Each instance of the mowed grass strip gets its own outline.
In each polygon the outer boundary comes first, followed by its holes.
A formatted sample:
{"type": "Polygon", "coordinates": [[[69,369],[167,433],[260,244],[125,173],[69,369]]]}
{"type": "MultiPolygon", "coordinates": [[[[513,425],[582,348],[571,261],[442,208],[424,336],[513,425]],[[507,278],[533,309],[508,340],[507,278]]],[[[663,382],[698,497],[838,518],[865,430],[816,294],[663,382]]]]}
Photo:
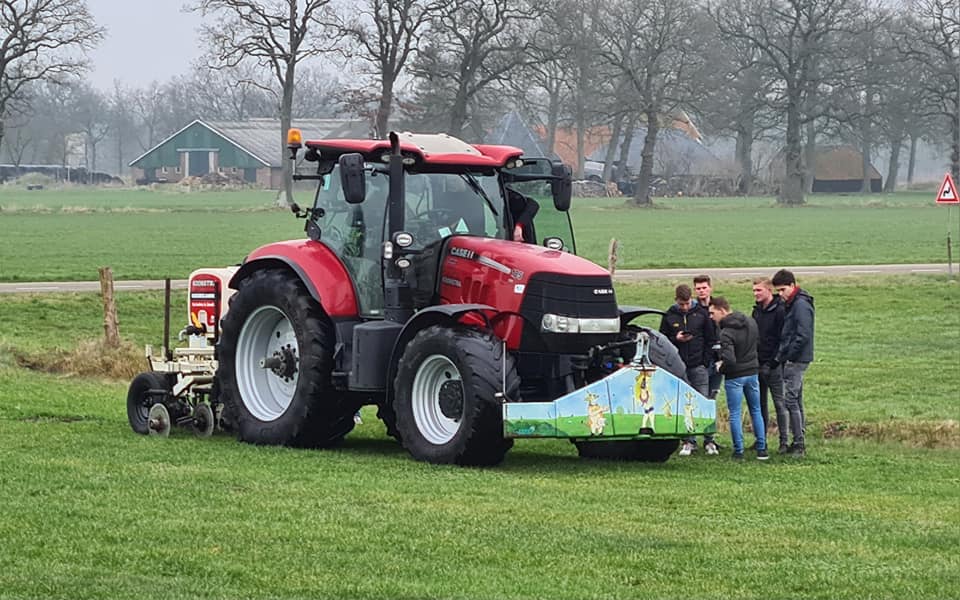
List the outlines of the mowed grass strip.
{"type": "MultiPolygon", "coordinates": [[[[771,198],[657,199],[655,209],[633,209],[622,199],[575,199],[571,211],[579,254],[605,265],[611,237],[620,240],[619,268],[712,267],[754,266],[762,264],[813,265],[944,262],[947,209],[933,205],[932,194],[905,192],[880,196],[810,196],[810,206],[791,209],[777,207],[771,198]]],[[[26,204],[35,192],[0,192],[0,281],[93,280],[98,266],[111,265],[118,279],[184,278],[196,267],[235,264],[256,247],[267,242],[303,237],[303,223],[284,209],[271,209],[272,192],[208,192],[184,194],[131,189],[43,191],[34,205],[26,204]]],[[[310,204],[310,192],[303,190],[296,197],[304,205],[310,204]]]]}
{"type": "MultiPolygon", "coordinates": [[[[456,598],[593,598],[656,597],[825,598],[950,598],[960,582],[960,515],[955,506],[960,450],[919,448],[867,439],[822,440],[818,425],[826,419],[884,419],[902,407],[931,420],[956,414],[958,330],[955,311],[957,286],[937,277],[918,276],[801,281],[818,298],[818,360],[808,375],[807,406],[812,423],[809,456],[803,462],[774,456],[767,463],[698,456],[651,465],[581,461],[567,441],[521,440],[500,467],[486,470],[437,467],[414,462],[384,433],[371,408],[340,450],[320,451],[251,447],[222,434],[203,441],[180,429],[167,440],[137,436],[127,426],[124,403],[127,382],[61,376],[17,368],[10,349],[37,354],[52,346],[66,347],[100,333],[99,298],[94,294],[9,296],[0,307],[0,573],[0,598],[235,597],[456,598]],[[858,343],[849,343],[847,318],[869,298],[870,316],[859,323],[860,339],[872,339],[879,356],[864,357],[858,343]],[[923,393],[899,395],[894,375],[923,393]],[[855,378],[844,373],[852,366],[866,370],[855,378]]],[[[159,342],[162,296],[156,292],[118,294],[123,336],[137,342],[159,342]]],[[[673,281],[618,287],[619,300],[658,306],[670,301],[673,281]]],[[[750,302],[747,282],[730,281],[717,286],[740,309],[750,302]]],[[[173,314],[174,330],[184,307],[179,298],[173,314]]]]}

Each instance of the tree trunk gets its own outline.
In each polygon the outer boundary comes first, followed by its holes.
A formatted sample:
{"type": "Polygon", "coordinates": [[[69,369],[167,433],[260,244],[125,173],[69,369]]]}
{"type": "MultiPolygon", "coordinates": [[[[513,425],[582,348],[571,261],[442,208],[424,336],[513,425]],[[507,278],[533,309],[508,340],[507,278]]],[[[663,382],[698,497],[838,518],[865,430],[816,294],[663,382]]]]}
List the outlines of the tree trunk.
{"type": "Polygon", "coordinates": [[[461,84],[458,89],[451,111],[450,120],[450,127],[447,133],[454,137],[460,137],[467,120],[467,94],[465,84],[461,84]]]}
{"type": "Polygon", "coordinates": [[[914,179],[916,163],[917,148],[919,137],[916,133],[910,133],[910,148],[908,162],[908,166],[907,183],[908,187],[912,185],[914,179]]]}
{"type": "Polygon", "coordinates": [[[903,135],[902,130],[897,130],[890,145],[890,154],[887,172],[887,178],[884,184],[883,191],[886,193],[892,193],[896,191],[896,186],[898,177],[899,163],[899,156],[903,140],[903,135]]]}
{"type": "Polygon", "coordinates": [[[659,127],[658,120],[658,111],[649,109],[644,112],[647,120],[647,130],[641,155],[641,162],[640,171],[632,201],[633,205],[637,206],[652,207],[653,203],[650,191],[650,185],[652,178],[655,145],[659,127]]]}
{"type": "Polygon", "coordinates": [[[951,156],[951,164],[950,169],[952,177],[955,182],[960,180],[960,99],[958,99],[958,104],[957,109],[951,119],[951,145],[952,149],[951,156]]]}
{"type": "Polygon", "coordinates": [[[282,174],[282,187],[284,198],[282,204],[278,200],[278,204],[290,206],[293,202],[292,161],[288,160],[288,152],[286,148],[286,136],[292,122],[292,112],[296,63],[291,60],[287,62],[285,76],[282,87],[282,95],[280,111],[281,128],[280,134],[282,174]]]}
{"type": "Polygon", "coordinates": [[[862,173],[861,194],[869,194],[872,192],[870,167],[871,162],[870,160],[872,149],[872,134],[868,116],[863,114],[863,121],[861,124],[861,159],[862,173]]]}
{"type": "Polygon", "coordinates": [[[602,176],[602,181],[607,182],[612,181],[613,165],[617,149],[617,143],[620,138],[625,117],[623,114],[618,114],[614,119],[612,128],[610,141],[608,142],[606,152],[604,158],[604,164],[602,176]]]}
{"type": "Polygon", "coordinates": [[[750,196],[752,189],[752,172],[753,168],[752,157],[753,129],[753,117],[751,116],[748,121],[740,124],[737,129],[736,150],[736,158],[737,162],[740,167],[740,179],[738,183],[738,193],[745,196],[750,196]]]}
{"type": "Polygon", "coordinates": [[[6,109],[0,104],[0,148],[4,147],[3,146],[3,142],[5,131],[5,124],[3,111],[6,109]]]}
{"type": "Polygon", "coordinates": [[[614,181],[624,180],[628,178],[628,169],[629,153],[633,138],[636,130],[636,126],[638,118],[634,113],[628,120],[624,134],[623,140],[620,146],[619,158],[617,164],[616,172],[614,174],[614,181]]]}
{"type": "Polygon", "coordinates": [[[550,90],[546,126],[546,150],[550,153],[555,153],[556,139],[556,134],[558,126],[561,100],[561,82],[557,79],[557,83],[551,91],[550,90]]]}
{"type": "Polygon", "coordinates": [[[777,202],[784,205],[793,206],[804,204],[804,170],[801,152],[800,121],[799,100],[793,99],[788,103],[785,155],[785,169],[784,176],[777,202]]]}
{"type": "Polygon", "coordinates": [[[816,158],[816,137],[815,122],[812,120],[806,124],[806,133],[804,143],[804,153],[803,157],[804,171],[804,190],[807,194],[812,193],[816,175],[816,170],[815,166],[816,158]]]}
{"type": "Polygon", "coordinates": [[[389,73],[383,73],[382,78],[382,91],[376,115],[376,121],[375,125],[376,129],[375,136],[381,139],[386,139],[389,132],[389,119],[392,107],[393,89],[394,82],[389,73]]]}

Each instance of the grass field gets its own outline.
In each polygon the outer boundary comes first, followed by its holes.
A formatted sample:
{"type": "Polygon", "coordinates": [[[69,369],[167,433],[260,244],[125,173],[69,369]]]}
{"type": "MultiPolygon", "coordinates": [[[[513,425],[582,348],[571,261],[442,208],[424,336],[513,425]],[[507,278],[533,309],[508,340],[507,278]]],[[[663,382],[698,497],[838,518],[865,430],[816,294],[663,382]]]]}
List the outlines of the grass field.
{"type": "MultiPolygon", "coordinates": [[[[812,196],[807,207],[792,209],[778,208],[770,198],[684,199],[657,199],[657,210],[639,210],[626,207],[623,199],[574,199],[572,214],[580,254],[606,265],[609,240],[615,236],[620,242],[620,268],[753,266],[759,264],[805,265],[946,262],[947,209],[934,205],[930,193],[905,192],[892,195],[812,196]]],[[[261,191],[184,193],[130,189],[19,191],[0,188],[0,281],[93,280],[99,266],[112,265],[117,279],[183,278],[196,267],[237,264],[250,250],[264,243],[303,236],[303,224],[286,210],[270,208],[275,194],[261,191]]],[[[298,197],[305,204],[309,202],[309,192],[298,197]]]]}
{"type": "MultiPolygon", "coordinates": [[[[579,461],[571,444],[562,441],[520,440],[501,467],[486,470],[439,467],[414,462],[386,436],[371,409],[340,450],[323,452],[248,446],[223,435],[200,441],[182,430],[165,440],[134,435],[126,423],[124,400],[127,382],[32,371],[19,367],[15,356],[41,356],[53,347],[69,348],[102,332],[99,299],[93,294],[8,296],[0,308],[0,598],[532,598],[950,598],[960,589],[959,433],[960,288],[938,276],[802,280],[817,299],[817,362],[810,368],[805,396],[810,424],[810,455],[801,461],[783,459],[735,464],[728,456],[675,458],[660,466],[579,461]],[[863,437],[824,437],[827,432],[860,433],[863,437]]],[[[129,292],[118,295],[122,335],[137,344],[160,342],[162,294],[129,292]]],[[[617,287],[620,302],[667,305],[671,295],[668,281],[617,287]]],[[[722,282],[718,290],[742,310],[751,302],[747,282],[722,282]]]]}

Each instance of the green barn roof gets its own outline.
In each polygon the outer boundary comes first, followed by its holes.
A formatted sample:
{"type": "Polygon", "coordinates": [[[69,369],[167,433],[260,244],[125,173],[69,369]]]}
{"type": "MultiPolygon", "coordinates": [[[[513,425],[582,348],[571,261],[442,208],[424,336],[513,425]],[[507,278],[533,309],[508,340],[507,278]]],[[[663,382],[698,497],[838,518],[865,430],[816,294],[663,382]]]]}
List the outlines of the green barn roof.
{"type": "MultiPolygon", "coordinates": [[[[280,121],[275,119],[253,119],[242,121],[205,121],[196,119],[129,163],[130,167],[153,168],[178,164],[180,152],[191,150],[215,150],[219,152],[220,165],[242,168],[280,167],[285,158],[282,143],[280,121]]],[[[302,129],[304,139],[317,139],[343,137],[369,138],[369,125],[364,121],[341,119],[294,119],[293,126],[302,129]]]]}

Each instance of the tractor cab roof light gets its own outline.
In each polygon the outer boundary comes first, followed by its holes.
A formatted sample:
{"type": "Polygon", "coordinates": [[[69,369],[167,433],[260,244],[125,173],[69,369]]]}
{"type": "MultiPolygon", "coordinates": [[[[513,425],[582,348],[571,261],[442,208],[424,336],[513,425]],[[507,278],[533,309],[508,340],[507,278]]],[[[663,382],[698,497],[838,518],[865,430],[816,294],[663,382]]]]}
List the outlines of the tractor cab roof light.
{"type": "Polygon", "coordinates": [[[298,148],[302,147],[302,133],[300,129],[296,128],[290,128],[287,133],[287,144],[289,148],[298,148]]]}

